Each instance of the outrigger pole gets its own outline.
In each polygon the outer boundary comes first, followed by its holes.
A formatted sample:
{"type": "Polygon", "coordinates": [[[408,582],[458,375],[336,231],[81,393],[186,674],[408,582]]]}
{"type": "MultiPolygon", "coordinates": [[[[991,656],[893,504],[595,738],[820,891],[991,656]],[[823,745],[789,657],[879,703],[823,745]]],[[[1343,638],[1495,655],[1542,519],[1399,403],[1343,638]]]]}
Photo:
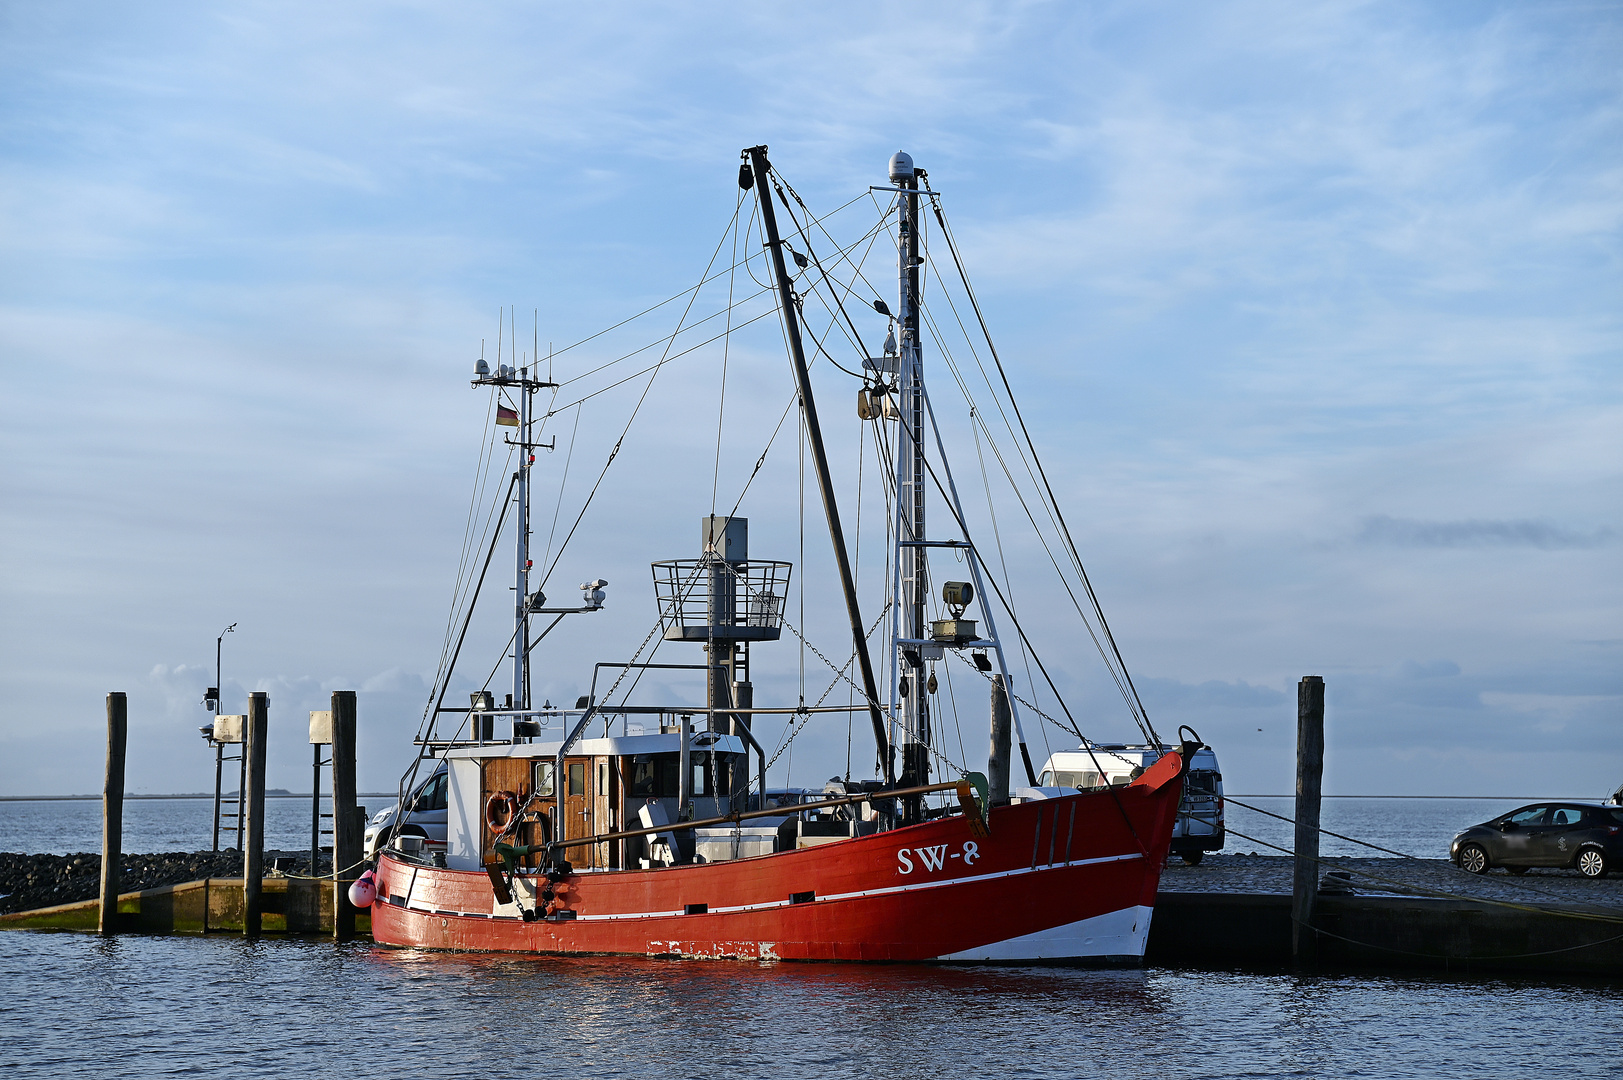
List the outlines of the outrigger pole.
{"type": "Polygon", "coordinates": [[[807,433],[849,617],[853,639],[886,786],[895,785],[894,761],[886,729],[886,719],[881,710],[868,646],[812,391],[794,301],[794,295],[783,256],[768,179],[770,170],[765,144],[745,149],[750,171],[740,174],[740,184],[747,188],[754,182],[773,263],[780,302],[807,433]]]}

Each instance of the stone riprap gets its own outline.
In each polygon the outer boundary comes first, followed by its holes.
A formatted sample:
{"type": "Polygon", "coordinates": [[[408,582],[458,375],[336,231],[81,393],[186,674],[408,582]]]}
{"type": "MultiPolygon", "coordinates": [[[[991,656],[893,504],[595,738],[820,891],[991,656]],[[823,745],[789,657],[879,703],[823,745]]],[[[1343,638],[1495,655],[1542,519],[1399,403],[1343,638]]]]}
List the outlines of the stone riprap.
{"type": "MultiPolygon", "coordinates": [[[[1352,890],[1357,894],[1422,895],[1445,894],[1462,899],[1480,899],[1542,906],[1546,904],[1587,905],[1610,909],[1623,909],[1623,876],[1611,875],[1602,879],[1587,879],[1571,869],[1536,868],[1519,877],[1498,869],[1481,876],[1467,873],[1446,860],[1381,858],[1325,858],[1321,860],[1320,880],[1335,872],[1347,872],[1352,890]]],[[[1291,893],[1294,861],[1290,856],[1208,854],[1198,866],[1191,867],[1174,857],[1163,871],[1160,888],[1167,892],[1259,893],[1291,893]]]]}
{"type": "MultiPolygon", "coordinates": [[[[98,899],[100,887],[101,857],[98,852],[63,855],[0,853],[0,914],[98,899]]],[[[120,893],[126,893],[214,877],[241,877],[243,855],[234,849],[221,852],[126,854],[121,859],[120,893]]],[[[309,874],[309,853],[267,851],[264,856],[268,875],[278,863],[286,873],[309,874]]],[[[330,870],[330,860],[323,859],[322,871],[330,870]]]]}

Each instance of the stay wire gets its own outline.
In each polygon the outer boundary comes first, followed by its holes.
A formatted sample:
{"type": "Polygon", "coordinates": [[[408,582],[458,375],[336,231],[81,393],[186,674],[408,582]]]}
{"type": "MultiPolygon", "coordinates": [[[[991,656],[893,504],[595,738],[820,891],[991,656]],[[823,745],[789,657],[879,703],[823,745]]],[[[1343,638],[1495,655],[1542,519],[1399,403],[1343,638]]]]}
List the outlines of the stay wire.
{"type": "MultiPolygon", "coordinates": [[[[1353,837],[1334,832],[1322,827],[1313,827],[1314,832],[1405,859],[1424,863],[1430,861],[1411,854],[1387,848],[1353,837]]],[[[1504,884],[1538,895],[1557,900],[1566,900],[1565,896],[1542,889],[1528,881],[1512,878],[1504,884]]],[[[1223,801],[1256,813],[1295,825],[1296,819],[1260,808],[1230,797],[1225,796],[1223,801]]],[[[1235,832],[1234,835],[1268,846],[1266,842],[1235,832]]],[[[1469,872],[1450,863],[1451,868],[1462,875],[1469,872]]],[[[1475,875],[1470,875],[1471,879],[1475,880],[1475,875]]]]}
{"type": "MultiPolygon", "coordinates": [[[[833,280],[818,258],[812,244],[793,207],[784,193],[785,186],[793,193],[793,189],[775,168],[771,171],[775,181],[774,187],[796,231],[806,248],[806,255],[816,267],[821,278],[825,283],[833,280]]],[[[831,289],[830,298],[849,327],[853,343],[864,357],[871,355],[837,292],[831,289]]],[[[805,205],[796,192],[794,198],[804,211],[805,205]]],[[[877,239],[879,229],[877,225],[870,233],[877,239]]],[[[848,374],[857,374],[841,367],[848,374]]],[[[830,363],[836,363],[830,355],[830,363]]],[[[848,286],[847,295],[852,290],[848,286]]]]}
{"type": "MultiPolygon", "coordinates": [[[[778,308],[776,303],[762,312],[735,326],[686,348],[614,382],[591,391],[560,406],[555,404],[549,406],[549,411],[542,419],[546,419],[579,403],[618,387],[660,367],[663,363],[683,357],[719,340],[731,333],[778,313],[778,308]]],[[[775,285],[761,289],[729,305],[727,312],[718,312],[678,329],[677,334],[684,333],[740,307],[768,293],[775,292],[775,285]]],[[[573,383],[586,376],[604,370],[644,352],[670,338],[662,337],[621,356],[569,381],[573,383]]],[[[820,342],[814,342],[826,357],[827,352],[821,349],[820,342]]]]}
{"type": "MultiPolygon", "coordinates": [[[[735,273],[730,267],[728,275],[728,290],[727,319],[723,343],[723,357],[718,415],[711,507],[710,512],[714,516],[719,484],[719,475],[722,446],[726,388],[730,350],[731,321],[734,295],[735,273]]],[[[737,261],[738,232],[737,223],[738,212],[736,208],[731,231],[733,240],[732,258],[735,266],[737,261]]],[[[744,195],[741,189],[738,200],[742,202],[744,195]]]]}
{"type": "Polygon", "coordinates": [[[554,515],[549,532],[544,563],[550,560],[555,533],[567,485],[568,476],[582,412],[584,405],[576,405],[577,414],[572,428],[571,437],[566,455],[566,460],[559,486],[554,515]]]}
{"type": "MultiPolygon", "coordinates": [[[[1011,600],[1013,590],[1012,579],[1008,570],[996,515],[994,502],[980,442],[980,429],[973,421],[971,427],[974,438],[978,462],[988,506],[989,519],[993,529],[994,541],[1005,582],[1009,584],[1011,600]]],[[[1031,674],[1029,657],[1022,643],[1020,653],[1029,684],[1035,687],[1036,683],[1031,674]]],[[[1039,726],[1038,730],[1042,733],[1045,751],[1052,757],[1052,749],[1045,726],[1039,726]]],[[[975,420],[976,409],[971,405],[971,418],[975,420]]]]}
{"type": "Polygon", "coordinates": [[[932,199],[932,206],[962,282],[1014,411],[1056,515],[1075,566],[1094,608],[1102,630],[1117,660],[1155,745],[1160,743],[1116,643],[1093,588],[1079,557],[1060,509],[1016,400],[974,292],[960,258],[954,238],[942,212],[938,196],[932,199]]]}
{"type": "MultiPolygon", "coordinates": [[[[1335,862],[1333,868],[1354,875],[1394,887],[1408,893],[1442,899],[1467,900],[1471,902],[1534,914],[1542,914],[1581,920],[1623,925],[1623,915],[1555,908],[1450,892],[1392,878],[1353,866],[1335,862]]],[[[1315,856],[1297,856],[1293,850],[1227,828],[1227,832],[1235,836],[1295,857],[1305,857],[1322,868],[1335,857],[1315,856]]]]}
{"type": "MultiPolygon", "coordinates": [[[[712,276],[706,276],[695,286],[671,296],[639,312],[586,337],[548,354],[550,359],[588,343],[659,309],[691,293],[697,293],[704,285],[726,273],[736,270],[740,263],[736,263],[712,276]]],[[[819,222],[833,217],[864,197],[867,192],[854,197],[822,217],[819,222]]],[[[751,253],[742,261],[746,264],[763,253],[751,253]]],[[[738,212],[735,207],[735,219],[738,212]]]]}
{"type": "MultiPolygon", "coordinates": [[[[581,510],[559,547],[557,554],[544,575],[538,587],[543,589],[553,573],[590,506],[608,471],[623,445],[624,440],[647,398],[661,367],[669,355],[669,345],[666,354],[653,368],[648,381],[643,390],[581,510]]],[[[738,213],[736,209],[732,220],[720,239],[701,278],[707,280],[711,268],[736,220],[738,213]]],[[[696,287],[691,292],[688,304],[669,340],[673,344],[700,292],[696,287]]]]}
{"type": "MultiPolygon", "coordinates": [[[[1036,521],[1024,496],[1020,490],[990,432],[982,421],[980,430],[984,432],[1036,534],[1105,666],[1107,672],[1116,686],[1137,726],[1147,741],[1159,744],[1151,729],[1135,707],[1135,699],[1124,677],[1125,673],[1118,670],[1111,655],[1076,596],[1069,579],[1060,566],[1041,527],[1036,521]]],[[[943,356],[971,407],[973,416],[980,417],[973,397],[969,393],[948,352],[943,348],[943,356]]],[[[941,336],[927,307],[921,305],[919,310],[940,345],[941,336]]]]}

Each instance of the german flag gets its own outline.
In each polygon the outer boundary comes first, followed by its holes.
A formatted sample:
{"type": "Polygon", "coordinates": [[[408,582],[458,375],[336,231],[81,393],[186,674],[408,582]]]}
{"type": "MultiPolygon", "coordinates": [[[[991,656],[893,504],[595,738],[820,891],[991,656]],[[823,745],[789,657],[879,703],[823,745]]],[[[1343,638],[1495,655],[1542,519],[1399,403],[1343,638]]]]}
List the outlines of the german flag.
{"type": "Polygon", "coordinates": [[[514,410],[498,404],[496,424],[500,426],[519,427],[520,423],[518,413],[514,410]]]}

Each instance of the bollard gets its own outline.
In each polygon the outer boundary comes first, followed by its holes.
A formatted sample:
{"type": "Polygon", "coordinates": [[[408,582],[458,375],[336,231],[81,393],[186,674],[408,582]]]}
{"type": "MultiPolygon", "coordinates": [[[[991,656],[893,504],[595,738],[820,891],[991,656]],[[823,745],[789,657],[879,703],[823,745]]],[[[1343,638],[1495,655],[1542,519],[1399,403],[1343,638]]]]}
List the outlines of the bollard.
{"type": "Polygon", "coordinates": [[[1316,937],[1311,924],[1318,891],[1319,869],[1319,834],[1324,747],[1324,683],[1320,676],[1306,676],[1300,680],[1298,690],[1298,733],[1292,916],[1292,956],[1298,963],[1311,964],[1316,960],[1316,937]]]}
{"type": "Polygon", "coordinates": [[[120,884],[122,829],[122,814],[125,784],[125,764],[127,733],[127,695],[121,691],[107,694],[107,750],[103,797],[103,835],[98,929],[103,935],[116,933],[120,884]]]}
{"type": "Polygon", "coordinates": [[[245,796],[246,820],[244,859],[244,935],[256,936],[260,933],[262,920],[262,879],[263,871],[266,757],[268,729],[268,694],[256,692],[250,695],[243,753],[247,763],[245,796]]]}
{"type": "Polygon", "coordinates": [[[331,742],[333,815],[334,939],[344,940],[354,936],[356,910],[347,897],[349,886],[359,875],[364,821],[356,821],[356,693],[352,691],[334,691],[331,697],[332,725],[331,742]]]}
{"type": "Polygon", "coordinates": [[[991,694],[991,743],[988,764],[989,801],[991,806],[1007,806],[1010,802],[1010,769],[1012,746],[1012,717],[1010,704],[1003,676],[998,674],[993,676],[991,694]]]}

